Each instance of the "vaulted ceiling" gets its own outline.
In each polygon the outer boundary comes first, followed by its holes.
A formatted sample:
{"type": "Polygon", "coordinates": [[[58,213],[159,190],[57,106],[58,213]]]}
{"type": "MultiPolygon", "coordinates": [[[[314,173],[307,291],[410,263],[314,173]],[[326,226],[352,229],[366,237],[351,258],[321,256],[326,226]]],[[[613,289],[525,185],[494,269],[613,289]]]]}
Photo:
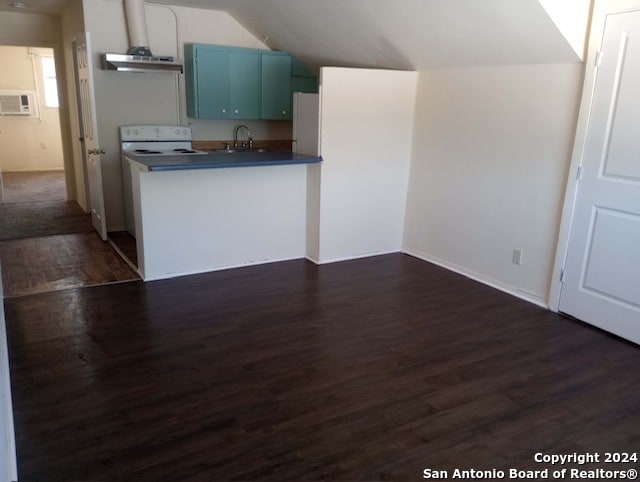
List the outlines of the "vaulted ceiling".
{"type": "MultiPolygon", "coordinates": [[[[376,67],[420,70],[424,69],[523,64],[577,62],[581,60],[590,0],[449,0],[154,0],[147,2],[226,11],[271,48],[290,52],[308,65],[314,67],[322,65],[376,67]],[[573,39],[566,37],[567,18],[576,32],[573,39]],[[570,4],[573,10],[558,13],[558,6],[570,4]],[[564,23],[557,21],[564,12],[564,23]]],[[[21,0],[27,7],[26,11],[45,13],[60,11],[70,0],[21,0]]],[[[16,0],[1,0],[0,9],[7,9],[16,0]]]]}

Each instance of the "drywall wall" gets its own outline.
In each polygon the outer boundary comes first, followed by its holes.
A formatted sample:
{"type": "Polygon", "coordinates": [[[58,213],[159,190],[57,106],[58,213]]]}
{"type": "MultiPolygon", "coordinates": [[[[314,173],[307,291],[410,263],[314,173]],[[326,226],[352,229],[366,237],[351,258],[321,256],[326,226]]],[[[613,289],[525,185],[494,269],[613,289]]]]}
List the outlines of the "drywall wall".
{"type": "Polygon", "coordinates": [[[318,205],[308,211],[312,213],[307,223],[318,223],[319,242],[315,244],[320,248],[317,262],[322,263],[399,251],[402,247],[403,228],[409,169],[417,77],[417,72],[364,69],[322,67],[320,83],[320,153],[324,160],[319,170],[310,170],[308,174],[319,187],[310,187],[317,197],[308,201],[318,205]]]}
{"type": "Polygon", "coordinates": [[[59,42],[60,36],[60,24],[57,17],[48,15],[33,14],[29,14],[18,12],[10,12],[0,11],[0,45],[7,45],[22,46],[26,45],[37,46],[49,46],[59,42]]]}
{"type": "Polygon", "coordinates": [[[41,57],[53,55],[53,49],[4,46],[0,46],[0,64],[6,67],[0,80],[0,90],[24,90],[36,92],[37,117],[0,116],[0,168],[3,172],[22,171],[58,170],[64,169],[60,123],[58,108],[45,107],[45,103],[42,72],[41,57]]]}
{"type": "Polygon", "coordinates": [[[17,480],[17,464],[12,406],[8,352],[2,286],[0,282],[0,482],[8,482],[17,480]]]}
{"type": "MultiPolygon", "coordinates": [[[[182,76],[153,73],[129,73],[101,70],[100,54],[108,52],[125,53],[129,47],[123,6],[120,0],[83,0],[85,29],[91,34],[94,66],[95,93],[100,147],[107,151],[102,157],[105,206],[108,230],[124,230],[124,215],[122,197],[122,183],[118,131],[119,125],[138,124],[192,124],[194,139],[230,139],[235,121],[201,121],[186,118],[184,83],[182,76]]],[[[183,59],[183,44],[195,42],[257,48],[267,48],[226,13],[217,11],[146,4],[145,8],[150,46],[153,53],[159,55],[172,55],[183,59]]],[[[254,139],[287,139],[291,137],[291,122],[245,122],[250,127],[254,139]]]]}
{"type": "Polygon", "coordinates": [[[404,243],[405,251],[464,273],[538,303],[546,305],[562,202],[570,158],[582,81],[582,67],[579,63],[439,70],[420,73],[404,243]],[[522,249],[522,265],[512,263],[512,249],[522,249]]]}

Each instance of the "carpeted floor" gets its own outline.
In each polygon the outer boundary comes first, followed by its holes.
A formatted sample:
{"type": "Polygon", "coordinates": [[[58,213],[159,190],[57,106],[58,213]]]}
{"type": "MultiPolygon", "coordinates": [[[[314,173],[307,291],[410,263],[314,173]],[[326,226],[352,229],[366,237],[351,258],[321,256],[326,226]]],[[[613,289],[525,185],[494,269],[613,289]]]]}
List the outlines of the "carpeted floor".
{"type": "Polygon", "coordinates": [[[13,203],[34,202],[66,201],[66,191],[64,171],[58,170],[56,171],[9,172],[3,172],[2,176],[4,188],[3,204],[13,203]]]}
{"type": "Polygon", "coordinates": [[[0,205],[0,240],[6,240],[28,238],[61,234],[91,232],[92,228],[90,216],[83,211],[76,202],[66,201],[66,194],[63,170],[62,171],[3,173],[4,194],[3,201],[0,205]]]}

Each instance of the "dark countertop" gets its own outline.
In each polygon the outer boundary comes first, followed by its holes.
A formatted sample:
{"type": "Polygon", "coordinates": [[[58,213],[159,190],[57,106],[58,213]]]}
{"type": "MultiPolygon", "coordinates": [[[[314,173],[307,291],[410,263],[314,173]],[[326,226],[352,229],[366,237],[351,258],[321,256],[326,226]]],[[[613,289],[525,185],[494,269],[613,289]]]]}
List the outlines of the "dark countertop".
{"type": "Polygon", "coordinates": [[[303,155],[285,151],[272,151],[260,152],[242,151],[231,153],[213,151],[207,154],[194,155],[182,154],[166,156],[138,155],[127,153],[127,158],[141,165],[148,171],[164,171],[239,167],[253,167],[258,166],[281,165],[308,164],[321,162],[323,158],[303,155]]]}

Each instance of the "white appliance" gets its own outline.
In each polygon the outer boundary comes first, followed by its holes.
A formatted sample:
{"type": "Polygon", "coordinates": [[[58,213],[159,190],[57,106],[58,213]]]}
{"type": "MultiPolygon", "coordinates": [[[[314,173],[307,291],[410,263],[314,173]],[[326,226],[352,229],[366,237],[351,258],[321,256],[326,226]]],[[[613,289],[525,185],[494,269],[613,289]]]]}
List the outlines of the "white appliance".
{"type": "Polygon", "coordinates": [[[131,170],[126,154],[132,154],[138,156],[196,155],[208,154],[207,152],[192,149],[192,133],[190,127],[165,125],[130,125],[132,126],[120,126],[121,153],[123,184],[123,193],[125,212],[125,225],[128,232],[135,237],[135,223],[134,219],[131,178],[131,170]]]}
{"type": "Polygon", "coordinates": [[[293,96],[293,139],[292,148],[293,152],[305,155],[318,156],[320,141],[319,129],[320,115],[319,94],[313,93],[304,93],[296,92],[293,96]]]}
{"type": "Polygon", "coordinates": [[[35,94],[33,91],[0,91],[0,115],[5,116],[35,116],[36,114],[33,101],[35,94]]]}

